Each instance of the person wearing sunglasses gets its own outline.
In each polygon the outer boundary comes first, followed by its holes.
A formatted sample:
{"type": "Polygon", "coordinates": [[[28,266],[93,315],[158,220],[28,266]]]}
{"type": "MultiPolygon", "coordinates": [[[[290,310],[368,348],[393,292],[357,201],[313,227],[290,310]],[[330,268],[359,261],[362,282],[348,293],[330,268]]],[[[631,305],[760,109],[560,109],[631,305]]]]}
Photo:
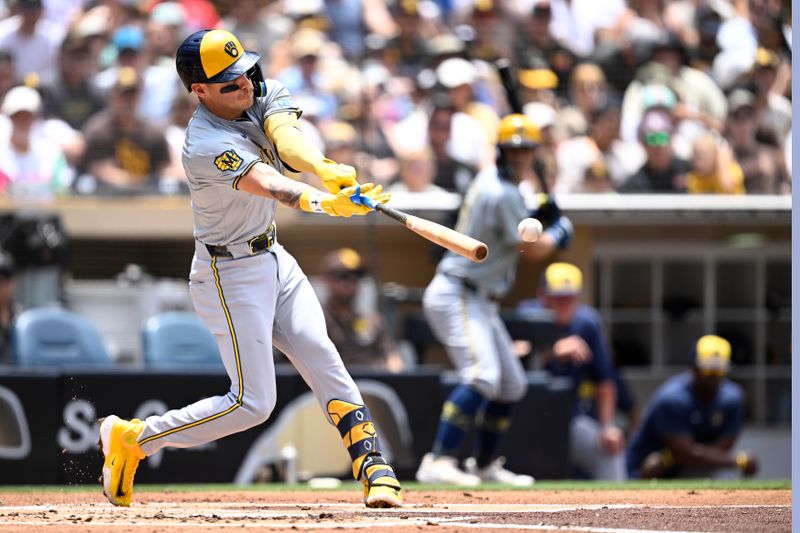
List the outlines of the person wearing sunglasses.
{"type": "Polygon", "coordinates": [[[674,123],[670,113],[658,107],[647,111],[643,117],[638,129],[638,137],[647,157],[642,167],[617,188],[617,192],[628,193],[681,193],[686,191],[686,176],[692,165],[687,161],[678,157],[675,153],[672,146],[672,138],[674,130],[674,123]]]}
{"type": "Polygon", "coordinates": [[[705,335],[698,340],[693,349],[693,368],[669,379],[656,391],[629,446],[626,457],[629,476],[633,478],[698,477],[714,477],[719,470],[736,468],[745,476],[753,475],[758,470],[758,459],[752,451],[734,451],[733,447],[740,432],[744,409],[742,388],[727,378],[731,356],[731,345],[727,340],[716,335],[705,335]]]}

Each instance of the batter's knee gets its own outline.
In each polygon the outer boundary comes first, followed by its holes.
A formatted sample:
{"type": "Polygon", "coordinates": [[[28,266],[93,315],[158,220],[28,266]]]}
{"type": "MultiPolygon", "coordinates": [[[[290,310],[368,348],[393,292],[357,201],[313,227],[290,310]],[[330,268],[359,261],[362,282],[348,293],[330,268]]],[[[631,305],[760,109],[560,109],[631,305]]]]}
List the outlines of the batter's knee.
{"type": "Polygon", "coordinates": [[[245,429],[261,424],[267,420],[275,408],[276,402],[276,394],[267,394],[263,396],[252,398],[245,398],[242,405],[242,420],[244,425],[246,425],[245,429]]]}
{"type": "Polygon", "coordinates": [[[489,400],[493,400],[497,399],[501,392],[500,389],[500,376],[499,372],[490,371],[486,371],[481,373],[480,377],[469,385],[476,389],[484,397],[489,400]]]}
{"type": "Polygon", "coordinates": [[[518,376],[503,387],[505,388],[498,393],[496,400],[509,403],[515,403],[521,401],[527,393],[528,388],[528,384],[527,380],[524,376],[520,377],[518,376]]]}

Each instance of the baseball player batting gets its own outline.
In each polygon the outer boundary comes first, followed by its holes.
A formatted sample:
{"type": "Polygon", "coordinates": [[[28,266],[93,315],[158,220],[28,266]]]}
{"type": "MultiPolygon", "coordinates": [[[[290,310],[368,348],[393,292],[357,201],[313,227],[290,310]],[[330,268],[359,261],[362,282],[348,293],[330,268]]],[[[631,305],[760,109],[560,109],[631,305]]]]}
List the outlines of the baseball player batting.
{"type": "Polygon", "coordinates": [[[372,209],[364,204],[384,204],[390,197],[371,183],[360,184],[360,192],[368,201],[353,202],[352,197],[359,194],[354,169],[326,159],[303,135],[296,122],[301,112],[284,86],[263,77],[256,53],[245,51],[236,36],[223,30],[203,30],[190,35],[177,50],[176,68],[185,87],[197,94],[200,104],[187,127],[182,159],[189,183],[194,221],[195,252],[190,271],[190,292],[196,311],[216,338],[231,384],[230,392],[142,421],[109,416],[100,422],[100,442],[105,458],[102,475],[105,495],[112,504],[127,506],[131,502],[137,462],[165,447],[193,447],[265,422],[276,405],[276,386],[272,352],[273,344],[286,354],[313,391],[332,424],[336,426],[351,457],[353,476],[364,484],[364,501],[367,507],[397,507],[402,504],[401,489],[393,469],[383,457],[370,413],[327,333],[323,313],[311,285],[293,257],[278,243],[274,219],[277,203],[310,212],[345,217],[368,214],[372,209]],[[285,169],[317,173],[328,193],[284,176],[285,169]]]}
{"type": "Polygon", "coordinates": [[[444,403],[432,452],[425,455],[416,475],[418,481],[429,483],[449,483],[459,485],[477,485],[484,481],[506,483],[522,486],[533,484],[533,477],[514,474],[503,467],[504,460],[496,456],[500,440],[510,426],[512,405],[524,397],[527,390],[527,379],[521,363],[514,353],[511,339],[500,317],[499,302],[513,285],[520,251],[529,259],[538,261],[547,258],[558,248],[567,247],[573,231],[567,218],[561,216],[536,242],[524,243],[518,231],[518,223],[530,216],[518,187],[519,180],[531,178],[536,147],[539,141],[539,130],[525,115],[511,114],[501,120],[498,133],[497,164],[480,172],[469,187],[459,213],[456,229],[491,246],[492,252],[484,262],[476,263],[450,252],[444,256],[424,294],[423,307],[428,322],[459,374],[460,382],[444,403]],[[472,457],[466,461],[466,472],[460,468],[456,457],[465,434],[475,424],[476,440],[472,457]]]}

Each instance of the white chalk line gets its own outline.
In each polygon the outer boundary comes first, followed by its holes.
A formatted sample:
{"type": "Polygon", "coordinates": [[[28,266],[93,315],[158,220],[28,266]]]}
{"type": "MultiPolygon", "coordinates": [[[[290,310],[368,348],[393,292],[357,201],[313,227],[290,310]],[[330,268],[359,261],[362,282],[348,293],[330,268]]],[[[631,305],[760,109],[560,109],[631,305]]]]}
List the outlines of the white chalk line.
{"type": "Polygon", "coordinates": [[[606,528],[586,526],[570,526],[542,525],[501,524],[491,523],[485,524],[466,522],[458,522],[445,520],[437,523],[441,526],[454,526],[466,528],[485,529],[511,529],[541,531],[563,531],[593,533],[702,533],[693,531],[658,530],[636,529],[606,528]]]}

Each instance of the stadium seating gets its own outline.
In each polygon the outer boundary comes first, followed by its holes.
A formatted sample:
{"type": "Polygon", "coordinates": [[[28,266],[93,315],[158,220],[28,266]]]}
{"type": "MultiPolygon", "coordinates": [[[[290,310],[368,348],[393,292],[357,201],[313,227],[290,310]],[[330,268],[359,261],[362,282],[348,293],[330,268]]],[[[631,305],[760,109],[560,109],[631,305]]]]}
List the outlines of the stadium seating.
{"type": "Polygon", "coordinates": [[[58,366],[77,364],[99,365],[112,364],[111,359],[96,328],[86,319],[70,311],[61,308],[50,307],[27,310],[15,320],[11,333],[11,352],[12,360],[21,365],[58,366]]]}
{"type": "Polygon", "coordinates": [[[196,314],[189,312],[168,312],[153,316],[144,323],[142,335],[144,359],[145,363],[148,367],[179,367],[183,366],[206,367],[222,369],[223,365],[217,346],[215,338],[196,314]]]}

